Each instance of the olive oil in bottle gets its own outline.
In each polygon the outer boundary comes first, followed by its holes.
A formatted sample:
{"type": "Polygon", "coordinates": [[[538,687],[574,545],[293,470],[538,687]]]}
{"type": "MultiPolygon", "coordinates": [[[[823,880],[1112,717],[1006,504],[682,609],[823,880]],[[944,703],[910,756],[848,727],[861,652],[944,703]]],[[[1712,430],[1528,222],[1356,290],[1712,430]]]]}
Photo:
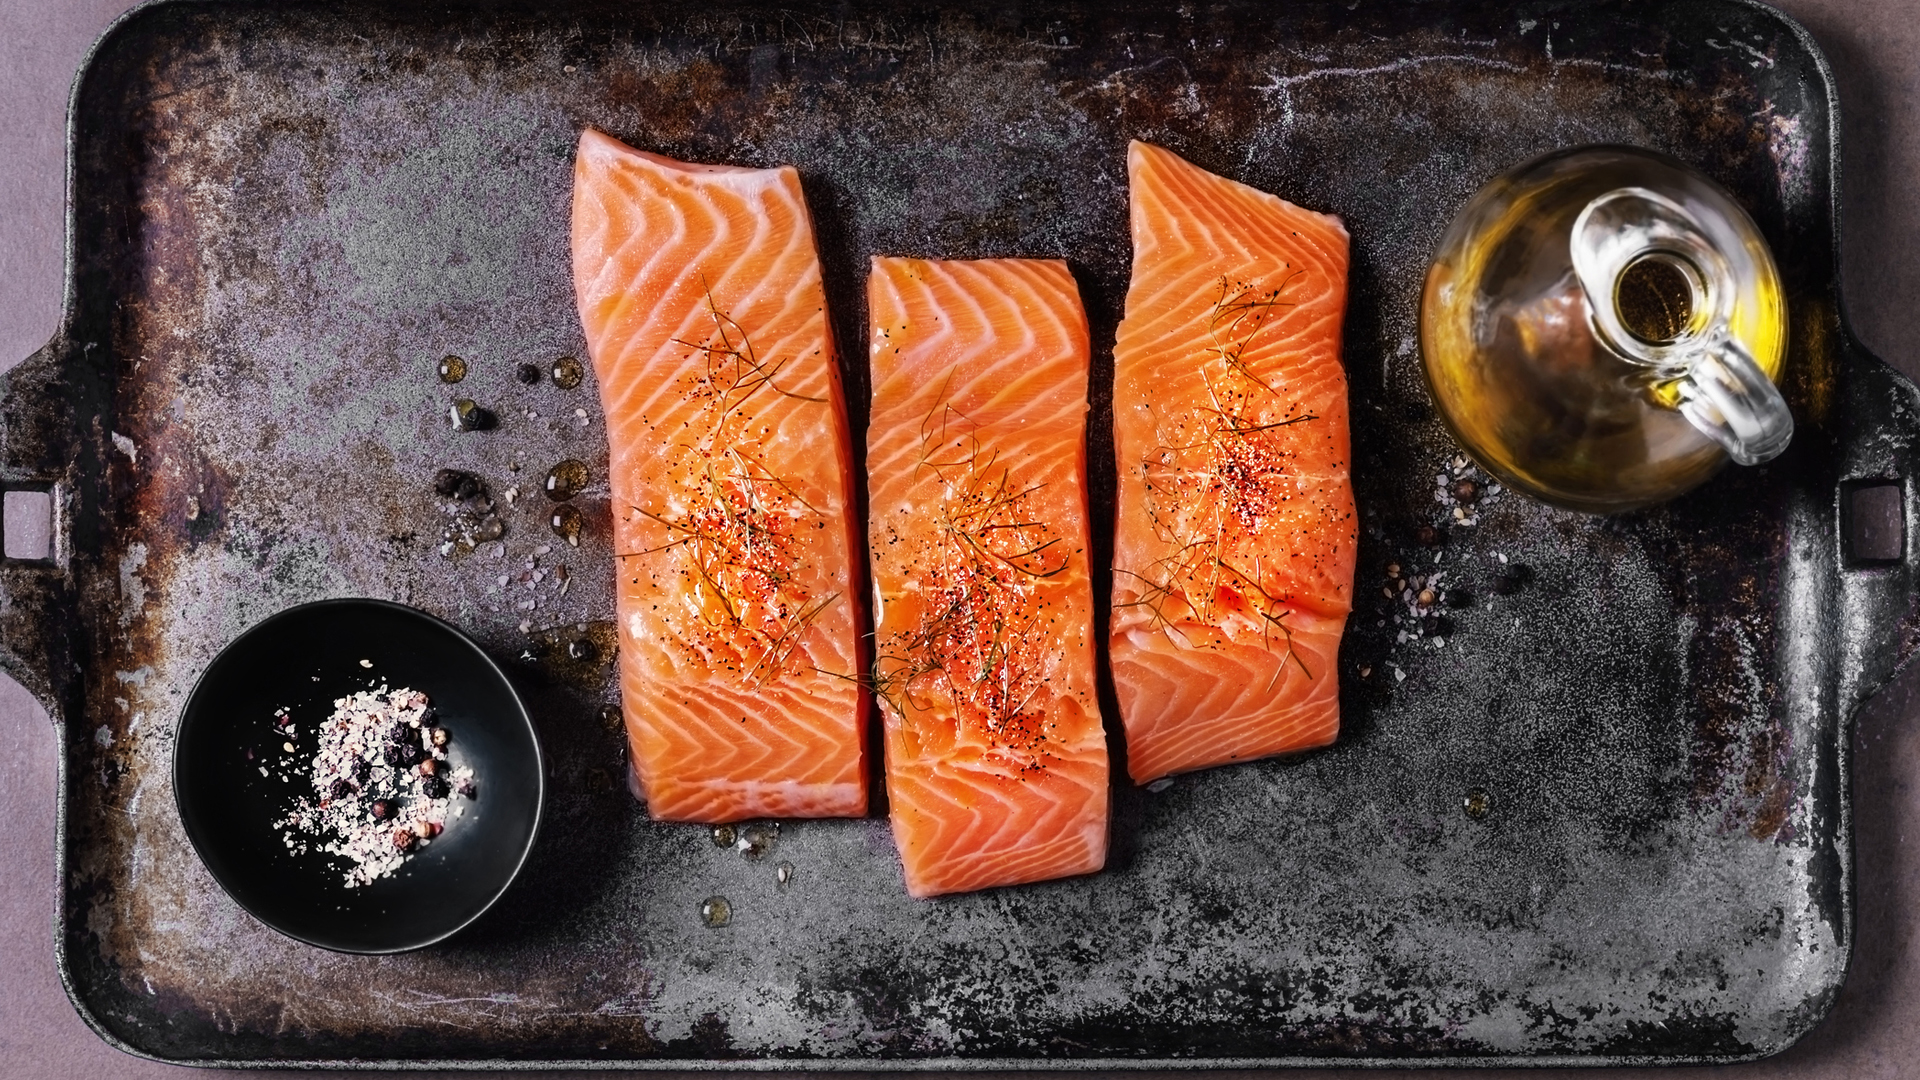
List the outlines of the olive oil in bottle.
{"type": "Polygon", "coordinates": [[[1730,457],[1749,463],[1777,454],[1791,434],[1791,418],[1771,381],[1780,377],[1787,326],[1782,286],[1764,242],[1748,216],[1715,184],[1666,156],[1627,147],[1590,147],[1546,155],[1497,178],[1467,204],[1444,237],[1426,280],[1420,321],[1424,370],[1439,411],[1464,449],[1508,487],[1552,504],[1596,514],[1628,510],[1671,499],[1711,477],[1730,457]]]}

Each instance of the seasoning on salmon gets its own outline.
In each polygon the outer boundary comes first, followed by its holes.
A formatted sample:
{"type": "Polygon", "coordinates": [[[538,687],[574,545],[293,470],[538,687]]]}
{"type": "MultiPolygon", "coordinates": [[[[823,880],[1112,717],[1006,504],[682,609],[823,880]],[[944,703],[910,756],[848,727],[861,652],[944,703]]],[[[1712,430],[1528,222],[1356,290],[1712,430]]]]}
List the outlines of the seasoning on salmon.
{"type": "Polygon", "coordinates": [[[1329,744],[1338,732],[1337,653],[1351,598],[1358,531],[1350,479],[1347,387],[1338,349],[1347,288],[1348,236],[1340,221],[1202,170],[1165,150],[1134,141],[1128,157],[1134,264],[1115,351],[1114,421],[1118,490],[1109,657],[1127,738],[1128,770],[1134,781],[1329,744]]]}
{"type": "Polygon", "coordinates": [[[687,164],[642,152],[590,130],[581,138],[575,168],[572,245],[577,300],[607,419],[622,700],[632,760],[651,815],[661,819],[720,822],[759,817],[859,816],[867,806],[863,753],[866,708],[855,584],[850,443],[811,225],[796,171],[687,164]]]}
{"type": "Polygon", "coordinates": [[[869,281],[873,403],[868,439],[869,538],[877,606],[875,681],[885,727],[886,773],[892,826],[911,895],[921,897],[1091,873],[1105,864],[1108,819],[1108,764],[1096,690],[1085,476],[1089,338],[1075,283],[1064,262],[1008,259],[965,262],[876,257],[869,281]]]}

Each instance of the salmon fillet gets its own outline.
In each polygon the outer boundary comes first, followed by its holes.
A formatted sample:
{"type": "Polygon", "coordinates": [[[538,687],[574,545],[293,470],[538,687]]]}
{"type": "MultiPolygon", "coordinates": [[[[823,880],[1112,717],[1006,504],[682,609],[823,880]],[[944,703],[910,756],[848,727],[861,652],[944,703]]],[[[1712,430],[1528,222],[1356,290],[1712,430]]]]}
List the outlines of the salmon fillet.
{"type": "Polygon", "coordinates": [[[659,819],[716,822],[758,817],[858,816],[865,813],[864,696],[855,582],[850,442],[810,219],[795,170],[692,165],[635,150],[590,130],[581,137],[575,166],[572,248],[578,306],[606,413],[617,568],[620,681],[632,762],[650,813],[659,819]]]}
{"type": "Polygon", "coordinates": [[[869,282],[873,405],[868,437],[869,537],[877,610],[875,681],[882,711],[891,822],[910,894],[920,897],[1090,873],[1105,864],[1109,800],[1107,753],[1096,693],[1086,500],[1084,436],[1089,364],[1088,328],[1073,279],[1063,262],[1007,259],[965,262],[875,258],[869,282]]]}
{"type": "Polygon", "coordinates": [[[1114,431],[1119,475],[1109,658],[1126,733],[1129,774],[1139,784],[1169,774],[1330,744],[1339,726],[1336,657],[1352,596],[1358,530],[1350,478],[1347,393],[1339,339],[1347,292],[1348,236],[1340,221],[1209,173],[1160,148],[1134,141],[1128,156],[1134,264],[1115,350],[1114,431]]]}

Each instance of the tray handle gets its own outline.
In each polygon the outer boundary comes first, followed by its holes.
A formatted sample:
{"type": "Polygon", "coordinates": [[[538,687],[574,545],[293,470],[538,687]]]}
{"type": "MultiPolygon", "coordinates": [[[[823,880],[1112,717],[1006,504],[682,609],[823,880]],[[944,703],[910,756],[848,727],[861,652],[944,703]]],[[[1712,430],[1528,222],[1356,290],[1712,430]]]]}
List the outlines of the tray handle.
{"type": "Polygon", "coordinates": [[[1845,396],[1840,413],[1849,429],[1842,434],[1834,517],[1841,611],[1840,698],[1849,716],[1885,685],[1920,649],[1920,387],[1844,334],[1845,396]]]}
{"type": "Polygon", "coordinates": [[[74,352],[62,334],[0,378],[0,669],[32,693],[58,725],[79,677],[75,637],[80,632],[73,564],[79,491],[76,483],[78,439],[75,425],[74,352]],[[47,514],[47,541],[44,551],[12,552],[4,541],[7,514],[47,514]]]}

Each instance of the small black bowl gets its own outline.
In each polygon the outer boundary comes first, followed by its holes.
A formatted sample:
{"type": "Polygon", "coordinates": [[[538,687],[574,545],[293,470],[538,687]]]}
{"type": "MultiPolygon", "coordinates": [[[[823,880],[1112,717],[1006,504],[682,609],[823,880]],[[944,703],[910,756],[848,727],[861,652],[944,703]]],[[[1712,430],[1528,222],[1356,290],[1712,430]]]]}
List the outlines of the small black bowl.
{"type": "Polygon", "coordinates": [[[443,940],[474,921],[507,889],[528,856],[542,817],[545,767],[531,720],[509,680],[475,643],[453,626],[411,607],[373,599],[341,599],[296,606],[268,618],[233,641],[203,673],[180,718],[173,761],[174,797],[188,837],[215,879],[246,910],[271,928],[308,944],[350,953],[389,953],[418,948],[443,940]],[[393,874],[356,888],[345,884],[345,859],[319,852],[293,854],[273,823],[313,790],[306,771],[316,750],[318,726],[332,713],[334,699],[384,684],[425,692],[447,731],[450,765],[473,770],[474,797],[452,796],[466,810],[393,874]],[[297,730],[291,738],[275,729],[275,711],[287,707],[297,730]]]}

